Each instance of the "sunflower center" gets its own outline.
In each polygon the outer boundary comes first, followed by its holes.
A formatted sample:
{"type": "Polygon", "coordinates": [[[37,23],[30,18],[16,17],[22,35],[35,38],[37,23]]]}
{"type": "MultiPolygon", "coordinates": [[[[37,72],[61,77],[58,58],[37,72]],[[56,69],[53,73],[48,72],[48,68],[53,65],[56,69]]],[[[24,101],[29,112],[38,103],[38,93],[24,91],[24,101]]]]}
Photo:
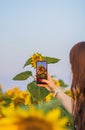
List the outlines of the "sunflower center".
{"type": "Polygon", "coordinates": [[[20,121],[19,130],[53,130],[53,127],[51,123],[46,121],[46,120],[34,117],[30,117],[26,119],[21,120],[23,121],[21,123],[20,121]]]}

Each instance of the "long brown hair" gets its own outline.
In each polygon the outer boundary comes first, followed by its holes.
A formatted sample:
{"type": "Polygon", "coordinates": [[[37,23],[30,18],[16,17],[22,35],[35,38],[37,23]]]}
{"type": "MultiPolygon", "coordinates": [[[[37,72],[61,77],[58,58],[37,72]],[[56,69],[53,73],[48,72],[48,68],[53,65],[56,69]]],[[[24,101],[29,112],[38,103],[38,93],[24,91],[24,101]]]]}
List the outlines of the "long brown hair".
{"type": "Polygon", "coordinates": [[[73,106],[73,113],[75,117],[76,130],[85,130],[85,41],[81,41],[83,42],[80,42],[74,45],[71,50],[70,53],[70,59],[72,74],[72,81],[71,88],[74,101],[73,106]]]}

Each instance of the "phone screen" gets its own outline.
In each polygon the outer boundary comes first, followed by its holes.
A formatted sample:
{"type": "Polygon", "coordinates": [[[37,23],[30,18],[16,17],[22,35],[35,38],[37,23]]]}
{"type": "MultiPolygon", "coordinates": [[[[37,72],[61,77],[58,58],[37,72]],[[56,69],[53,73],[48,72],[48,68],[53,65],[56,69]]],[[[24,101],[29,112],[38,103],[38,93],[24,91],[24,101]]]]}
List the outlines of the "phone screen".
{"type": "Polygon", "coordinates": [[[37,80],[37,84],[46,84],[42,82],[41,83],[41,79],[47,79],[47,62],[45,61],[37,61],[36,66],[36,74],[37,80]]]}

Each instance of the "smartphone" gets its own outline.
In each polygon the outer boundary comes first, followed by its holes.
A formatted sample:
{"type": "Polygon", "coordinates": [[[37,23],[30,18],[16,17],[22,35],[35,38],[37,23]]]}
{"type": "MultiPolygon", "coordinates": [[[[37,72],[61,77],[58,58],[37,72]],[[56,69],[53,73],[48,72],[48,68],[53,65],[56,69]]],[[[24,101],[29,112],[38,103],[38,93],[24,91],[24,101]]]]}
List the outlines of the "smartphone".
{"type": "Polygon", "coordinates": [[[37,84],[46,84],[40,80],[43,79],[47,79],[47,61],[37,61],[36,64],[36,77],[37,79],[36,80],[37,84]]]}

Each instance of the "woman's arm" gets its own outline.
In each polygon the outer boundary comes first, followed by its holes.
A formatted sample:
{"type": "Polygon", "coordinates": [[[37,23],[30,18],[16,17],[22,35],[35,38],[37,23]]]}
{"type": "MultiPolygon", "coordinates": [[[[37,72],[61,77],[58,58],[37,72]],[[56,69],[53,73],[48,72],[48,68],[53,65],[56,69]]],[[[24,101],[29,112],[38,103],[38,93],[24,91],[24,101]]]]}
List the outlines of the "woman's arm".
{"type": "Polygon", "coordinates": [[[56,98],[60,99],[62,103],[67,110],[68,112],[72,114],[72,98],[67,95],[61,90],[58,88],[57,88],[52,79],[50,75],[48,73],[48,79],[46,80],[44,79],[40,80],[45,83],[47,83],[42,85],[43,84],[37,84],[37,86],[44,87],[51,92],[53,92],[56,98]],[[58,90],[60,91],[57,91],[58,90]],[[57,92],[57,93],[56,94],[56,92],[57,92]]]}
{"type": "Polygon", "coordinates": [[[60,99],[62,103],[69,113],[72,114],[72,98],[64,93],[61,89],[55,96],[56,98],[60,99]]]}

